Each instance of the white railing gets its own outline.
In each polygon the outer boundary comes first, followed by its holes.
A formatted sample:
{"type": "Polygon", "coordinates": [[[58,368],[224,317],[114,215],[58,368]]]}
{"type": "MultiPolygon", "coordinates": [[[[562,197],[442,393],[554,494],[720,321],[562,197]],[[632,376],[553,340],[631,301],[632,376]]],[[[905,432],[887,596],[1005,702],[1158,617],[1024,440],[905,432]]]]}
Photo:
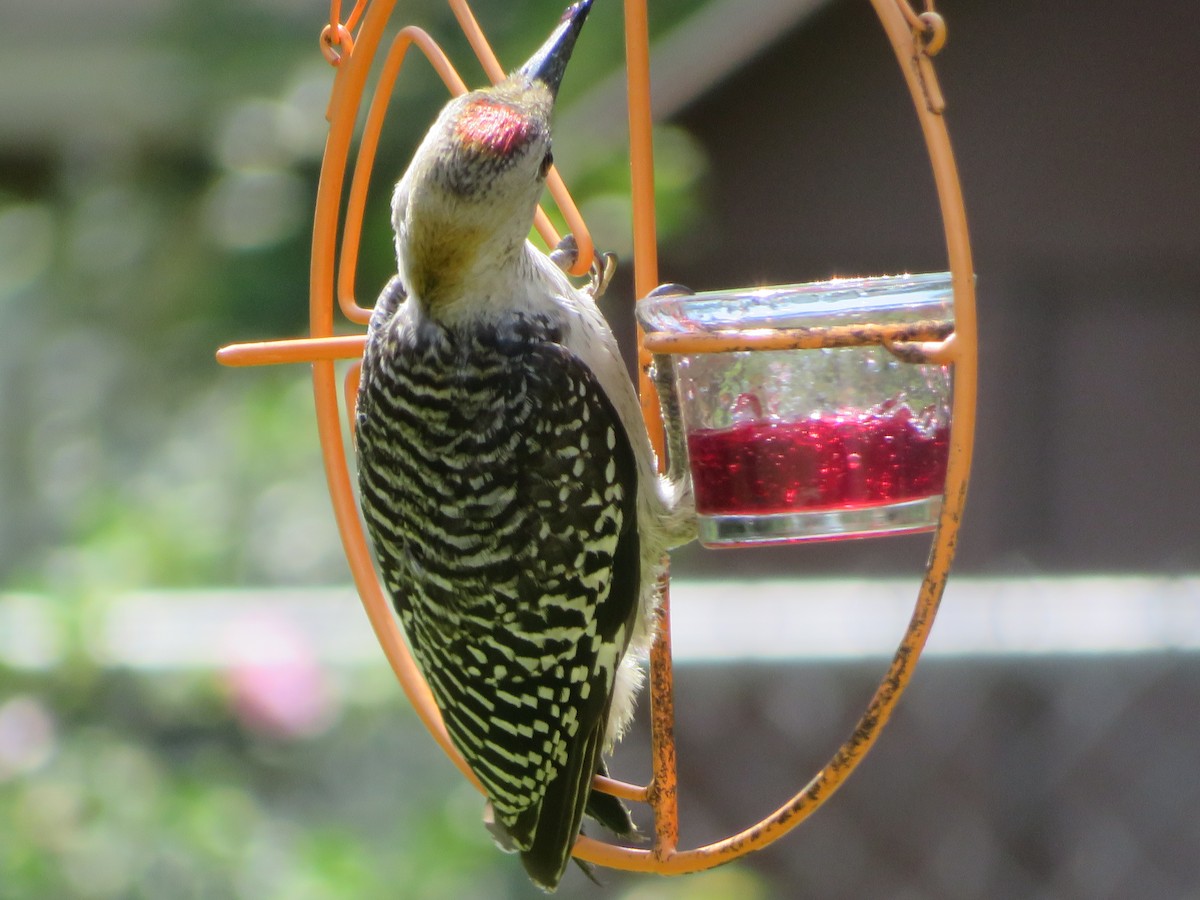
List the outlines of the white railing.
{"type": "MultiPolygon", "coordinates": [[[[301,646],[321,663],[338,666],[385,665],[353,590],[348,587],[256,590],[141,591],[117,596],[88,609],[92,624],[72,631],[83,634],[84,651],[103,665],[149,670],[215,668],[251,655],[266,663],[301,646]]],[[[952,579],[927,652],[935,656],[1061,654],[1115,654],[1200,650],[1200,576],[1091,575],[1058,577],[952,579]]],[[[861,580],[833,579],[738,581],[677,579],[672,583],[674,653],[679,663],[707,663],[746,660],[847,660],[889,656],[911,608],[911,582],[903,579],[861,580]]],[[[66,628],[50,598],[33,594],[0,594],[0,663],[25,670],[56,666],[67,648],[66,628]]]]}

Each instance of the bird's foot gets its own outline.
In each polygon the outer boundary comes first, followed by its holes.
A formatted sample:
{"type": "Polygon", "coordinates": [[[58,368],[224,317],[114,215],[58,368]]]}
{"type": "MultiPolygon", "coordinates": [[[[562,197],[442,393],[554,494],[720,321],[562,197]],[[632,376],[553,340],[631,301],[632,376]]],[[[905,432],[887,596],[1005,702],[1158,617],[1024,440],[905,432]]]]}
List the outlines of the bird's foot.
{"type": "Polygon", "coordinates": [[[496,846],[505,853],[515,853],[519,850],[508,830],[498,819],[492,802],[488,800],[484,804],[483,819],[484,825],[491,835],[496,846]]]}
{"type": "MultiPolygon", "coordinates": [[[[586,290],[594,300],[599,300],[606,291],[616,271],[617,258],[615,253],[607,252],[603,254],[595,251],[593,262],[588,272],[589,284],[586,290]]],[[[568,274],[578,261],[579,255],[578,244],[573,234],[566,234],[550,254],[550,258],[563,272],[568,274]]]]}

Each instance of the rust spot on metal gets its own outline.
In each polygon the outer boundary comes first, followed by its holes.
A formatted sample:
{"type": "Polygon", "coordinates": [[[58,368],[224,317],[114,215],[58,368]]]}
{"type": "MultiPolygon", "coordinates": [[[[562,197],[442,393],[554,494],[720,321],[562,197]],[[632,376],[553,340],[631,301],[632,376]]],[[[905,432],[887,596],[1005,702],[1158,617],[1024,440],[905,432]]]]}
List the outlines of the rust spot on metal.
{"type": "Polygon", "coordinates": [[[654,354],[673,354],[688,355],[710,353],[781,350],[842,348],[860,346],[910,344],[945,340],[954,330],[954,322],[946,320],[921,320],[916,322],[895,324],[874,324],[733,331],[715,331],[691,334],[656,332],[645,334],[644,347],[654,354]]]}
{"type": "Polygon", "coordinates": [[[670,600],[666,574],[663,575],[663,603],[660,611],[659,632],[651,652],[650,690],[651,706],[652,778],[649,794],[654,816],[655,839],[652,853],[655,858],[661,860],[668,858],[676,851],[679,835],[677,793],[677,763],[674,736],[673,669],[670,636],[670,600]]]}

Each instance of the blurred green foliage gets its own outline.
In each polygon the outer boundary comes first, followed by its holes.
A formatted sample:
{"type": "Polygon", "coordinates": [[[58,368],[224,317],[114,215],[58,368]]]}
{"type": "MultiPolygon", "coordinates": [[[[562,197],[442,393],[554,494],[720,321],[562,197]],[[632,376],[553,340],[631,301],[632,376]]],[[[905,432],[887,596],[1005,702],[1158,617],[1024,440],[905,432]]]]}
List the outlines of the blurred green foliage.
{"type": "MultiPolygon", "coordinates": [[[[214,675],[160,675],[150,678],[121,673],[59,673],[44,677],[0,671],[5,698],[0,706],[0,896],[6,900],[57,898],[243,898],[291,900],[414,898],[429,900],[542,897],[527,881],[517,860],[494,849],[481,824],[482,801],[429,739],[380,667],[341,685],[345,697],[332,728],[304,739],[285,739],[257,730],[230,713],[228,680],[214,675]],[[26,717],[24,739],[15,739],[10,730],[17,715],[26,717]]],[[[599,889],[572,867],[557,895],[566,898],[625,897],[638,900],[739,897],[751,900],[768,896],[764,882],[741,868],[730,867],[675,883],[603,870],[599,889]]]]}
{"type": "MultiPolygon", "coordinates": [[[[308,229],[325,132],[324,113],[333,74],[315,45],[323,9],[302,13],[283,4],[164,2],[115,10],[101,23],[82,5],[78,27],[44,10],[43,39],[0,59],[0,114],[17,125],[0,142],[0,504],[0,588],[18,586],[67,594],[139,584],[326,582],[344,578],[324,498],[303,369],[221,371],[211,354],[221,343],[303,334],[307,318],[308,229]]],[[[446,94],[428,65],[414,53],[405,64],[374,172],[357,284],[366,304],[395,268],[388,216],[389,187],[446,94]]],[[[577,164],[560,152],[564,169],[602,248],[629,252],[628,168],[623,138],[618,137],[577,164]]],[[[658,142],[661,233],[668,240],[696,222],[703,158],[687,135],[665,128],[658,142]]],[[[505,61],[521,60],[557,19],[561,0],[479,4],[478,16],[505,61]]],[[[599,4],[563,89],[564,112],[620,62],[619,5],[599,4]]],[[[481,78],[444,2],[400,4],[403,15],[439,36],[470,82],[481,78]]],[[[702,4],[697,0],[654,4],[656,29],[702,4]]],[[[610,133],[623,136],[624,122],[613,122],[610,133]]]]}
{"type": "MultiPolygon", "coordinates": [[[[226,673],[140,674],[101,668],[89,655],[85,638],[108,598],[141,587],[339,584],[347,577],[325,490],[305,369],[221,370],[212,354],[221,343],[303,334],[307,317],[309,225],[325,132],[324,112],[333,75],[316,45],[326,8],[318,4],[173,0],[95,4],[76,0],[5,10],[6,31],[21,36],[0,60],[0,393],[0,591],[32,591],[71,638],[56,670],[24,672],[0,669],[0,897],[390,897],[449,898],[534,896],[516,861],[494,851],[479,825],[479,801],[419,728],[387,672],[321,675],[336,687],[330,721],[304,736],[259,732],[238,713],[226,673]]],[[[358,288],[368,298],[395,268],[387,218],[388,188],[444,98],[444,88],[416,55],[406,65],[376,165],[358,288]]],[[[628,173],[622,137],[578,164],[559,158],[603,248],[628,249],[628,173]]],[[[703,160],[686,134],[665,130],[659,143],[660,230],[667,241],[697,217],[703,160]]],[[[505,0],[475,10],[502,60],[515,64],[536,46],[558,17],[563,0],[505,0]]],[[[621,63],[620,4],[598,3],[563,90],[566,109],[621,63]]],[[[413,0],[398,11],[439,38],[471,84],[482,80],[444,2],[413,0]]],[[[655,32],[704,4],[701,0],[662,0],[653,4],[655,32]]],[[[571,876],[583,894],[596,895],[582,876],[571,876]]]]}

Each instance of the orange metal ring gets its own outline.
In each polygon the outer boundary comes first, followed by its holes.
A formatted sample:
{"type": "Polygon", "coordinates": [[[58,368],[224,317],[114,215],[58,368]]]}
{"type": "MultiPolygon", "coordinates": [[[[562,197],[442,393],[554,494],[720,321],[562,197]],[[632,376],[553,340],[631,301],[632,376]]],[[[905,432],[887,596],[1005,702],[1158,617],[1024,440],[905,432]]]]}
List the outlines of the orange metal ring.
{"type": "Polygon", "coordinates": [[[350,56],[353,51],[353,38],[348,28],[339,23],[335,25],[326,25],[322,30],[319,41],[322,53],[330,64],[336,66],[340,64],[343,58],[350,56]]]}
{"type": "MultiPolygon", "coordinates": [[[[651,662],[652,736],[654,775],[650,796],[655,814],[655,846],[650,850],[614,847],[583,836],[575,846],[578,857],[615,868],[677,875],[712,868],[770,844],[804,820],[832,795],[872,747],[908,683],[929,634],[949,574],[965,499],[973,446],[977,369],[974,276],[962,194],[944,120],[944,103],[931,66],[906,19],[906,0],[872,0],[910,89],[933,168],[945,232],[956,311],[955,332],[938,343],[888,346],[924,348],[931,359],[955,364],[953,420],[945,499],[924,578],[910,623],[890,664],[855,731],[828,763],[800,792],[764,820],[722,841],[683,852],[674,847],[678,835],[669,647],[656,646],[651,662]],[[916,68],[909,63],[917,57],[926,63],[916,68]],[[656,707],[665,700],[665,712],[656,707]]],[[[627,57],[635,218],[635,280],[638,296],[645,296],[658,282],[654,242],[653,179],[648,82],[643,76],[648,70],[644,0],[626,0],[627,57]],[[650,198],[648,208],[640,208],[637,197],[650,198]]],[[[657,402],[646,378],[648,358],[658,337],[642,339],[643,409],[648,421],[658,422],[657,402]]],[[[660,424],[657,447],[662,452],[660,424]]],[[[669,642],[669,628],[662,635],[669,642]]]]}
{"type": "Polygon", "coordinates": [[[927,320],[898,324],[869,324],[849,326],[784,328],[778,329],[745,330],[736,332],[678,333],[650,332],[643,337],[643,347],[653,354],[684,354],[688,355],[712,353],[856,347],[870,345],[891,345],[899,343],[943,341],[953,332],[953,322],[927,320]]]}
{"type": "Polygon", "coordinates": [[[936,55],[945,45],[947,38],[947,31],[945,21],[941,15],[932,11],[927,11],[918,17],[921,27],[916,31],[922,53],[930,57],[936,55]]]}

